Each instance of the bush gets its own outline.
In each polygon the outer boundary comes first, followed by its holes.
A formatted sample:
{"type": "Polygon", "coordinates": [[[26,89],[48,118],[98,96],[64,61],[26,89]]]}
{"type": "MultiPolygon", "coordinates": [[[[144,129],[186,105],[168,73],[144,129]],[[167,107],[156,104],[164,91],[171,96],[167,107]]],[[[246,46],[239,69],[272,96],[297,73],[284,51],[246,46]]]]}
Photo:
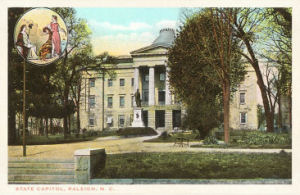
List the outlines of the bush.
{"type": "Polygon", "coordinates": [[[273,144],[290,145],[292,140],[289,134],[283,134],[271,133],[255,131],[250,131],[252,132],[248,132],[243,135],[238,139],[234,139],[233,141],[237,143],[243,144],[254,145],[260,145],[273,144]]]}
{"type": "Polygon", "coordinates": [[[149,127],[128,127],[126,128],[120,128],[117,132],[118,135],[123,136],[134,136],[151,135],[157,135],[157,132],[153,129],[149,127]]]}
{"type": "Polygon", "coordinates": [[[168,131],[164,131],[164,133],[163,131],[159,137],[163,139],[164,140],[169,139],[167,138],[172,137],[166,132],[168,131]]]}
{"type": "Polygon", "coordinates": [[[98,136],[99,135],[99,131],[89,130],[87,131],[82,135],[89,137],[96,136],[98,136]]]}
{"type": "Polygon", "coordinates": [[[207,145],[218,144],[218,141],[216,137],[214,136],[208,136],[204,139],[203,143],[207,145]]]}

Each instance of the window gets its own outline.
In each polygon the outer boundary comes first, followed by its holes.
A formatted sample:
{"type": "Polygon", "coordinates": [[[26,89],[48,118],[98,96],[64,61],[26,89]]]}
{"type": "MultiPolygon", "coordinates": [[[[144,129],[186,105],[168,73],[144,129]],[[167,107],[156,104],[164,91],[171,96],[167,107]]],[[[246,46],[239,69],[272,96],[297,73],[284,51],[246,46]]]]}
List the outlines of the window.
{"type": "Polygon", "coordinates": [[[240,93],[240,104],[245,104],[245,93],[240,93]]]}
{"type": "Polygon", "coordinates": [[[240,113],[240,123],[242,124],[246,124],[247,120],[247,113],[240,113]]]}
{"type": "Polygon", "coordinates": [[[95,87],[95,78],[90,78],[89,81],[90,87],[95,87]]]}
{"type": "Polygon", "coordinates": [[[131,78],[131,86],[134,86],[134,78],[131,78]]]}
{"type": "Polygon", "coordinates": [[[108,87],[114,86],[113,85],[113,80],[112,79],[108,79],[108,87]]]}
{"type": "Polygon", "coordinates": [[[89,108],[94,108],[95,106],[95,96],[94,95],[90,95],[89,98],[89,108]]]}
{"type": "Polygon", "coordinates": [[[125,97],[124,96],[120,96],[120,107],[124,107],[125,103],[125,97]]]}
{"type": "Polygon", "coordinates": [[[95,122],[94,120],[94,116],[90,116],[89,119],[89,126],[94,126],[95,122]]]}
{"type": "Polygon", "coordinates": [[[108,108],[112,108],[113,106],[113,101],[112,97],[108,97],[107,101],[108,99],[108,108]]]}
{"type": "Polygon", "coordinates": [[[160,81],[164,81],[165,79],[165,73],[160,73],[160,81]]]}
{"type": "Polygon", "coordinates": [[[149,75],[145,75],[144,79],[146,80],[144,81],[149,81],[149,75]]]}
{"type": "Polygon", "coordinates": [[[120,86],[125,86],[125,79],[120,79],[120,86]]]}
{"type": "Polygon", "coordinates": [[[119,115],[119,127],[124,127],[125,122],[125,118],[124,115],[119,115]]]}
{"type": "Polygon", "coordinates": [[[165,103],[165,91],[160,91],[159,90],[158,99],[160,105],[164,105],[165,103]]]}

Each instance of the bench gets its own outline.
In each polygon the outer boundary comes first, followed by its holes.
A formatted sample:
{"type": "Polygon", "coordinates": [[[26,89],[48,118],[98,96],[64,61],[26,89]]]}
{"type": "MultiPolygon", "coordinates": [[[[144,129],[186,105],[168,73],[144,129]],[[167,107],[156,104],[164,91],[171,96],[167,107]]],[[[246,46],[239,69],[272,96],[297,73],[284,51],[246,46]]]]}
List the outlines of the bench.
{"type": "Polygon", "coordinates": [[[181,137],[178,137],[175,139],[174,146],[177,145],[183,147],[184,145],[189,146],[189,139],[181,137]]]}

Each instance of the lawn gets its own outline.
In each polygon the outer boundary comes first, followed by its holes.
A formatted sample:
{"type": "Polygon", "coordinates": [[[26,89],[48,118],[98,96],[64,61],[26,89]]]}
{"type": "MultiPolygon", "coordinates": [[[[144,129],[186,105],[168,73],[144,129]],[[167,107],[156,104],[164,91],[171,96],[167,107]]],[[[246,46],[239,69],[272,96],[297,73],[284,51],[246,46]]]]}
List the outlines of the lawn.
{"type": "Polygon", "coordinates": [[[254,154],[226,153],[143,153],[115,154],[107,155],[106,163],[106,167],[97,174],[96,178],[108,179],[123,178],[134,178],[157,179],[247,179],[270,178],[291,178],[291,154],[283,152],[278,154],[254,154]]]}
{"type": "MultiPolygon", "coordinates": [[[[73,134],[69,135],[65,140],[63,134],[59,134],[53,135],[49,134],[48,137],[39,135],[34,135],[26,136],[26,144],[29,145],[37,145],[52,144],[56,144],[69,143],[85,141],[90,141],[95,139],[99,137],[111,136],[115,136],[117,135],[116,131],[103,131],[99,132],[91,131],[87,131],[86,133],[82,134],[77,137],[73,134]]],[[[22,145],[22,136],[21,136],[16,145],[22,145]]]]}
{"type": "Polygon", "coordinates": [[[290,149],[292,148],[291,145],[273,144],[256,145],[238,144],[219,144],[221,145],[214,144],[210,144],[206,145],[202,144],[194,144],[196,145],[192,145],[189,147],[200,148],[234,148],[239,149],[243,148],[244,149],[279,149],[277,148],[284,149],[290,149]]]}
{"type": "Polygon", "coordinates": [[[189,139],[189,141],[200,141],[198,137],[199,137],[199,134],[197,133],[191,132],[188,132],[184,133],[176,133],[170,134],[167,136],[162,136],[162,135],[156,138],[148,140],[145,140],[145,142],[175,142],[176,138],[181,137],[187,139],[189,139]]]}

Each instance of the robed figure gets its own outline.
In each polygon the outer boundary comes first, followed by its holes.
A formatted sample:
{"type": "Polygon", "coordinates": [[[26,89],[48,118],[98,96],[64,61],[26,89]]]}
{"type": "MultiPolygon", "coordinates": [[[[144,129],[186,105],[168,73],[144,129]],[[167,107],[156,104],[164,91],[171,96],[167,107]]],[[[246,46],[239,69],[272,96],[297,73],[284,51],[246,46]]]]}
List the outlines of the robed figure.
{"type": "Polygon", "coordinates": [[[141,102],[139,89],[138,91],[138,88],[135,94],[135,99],[136,105],[137,107],[141,107],[141,102]]]}

